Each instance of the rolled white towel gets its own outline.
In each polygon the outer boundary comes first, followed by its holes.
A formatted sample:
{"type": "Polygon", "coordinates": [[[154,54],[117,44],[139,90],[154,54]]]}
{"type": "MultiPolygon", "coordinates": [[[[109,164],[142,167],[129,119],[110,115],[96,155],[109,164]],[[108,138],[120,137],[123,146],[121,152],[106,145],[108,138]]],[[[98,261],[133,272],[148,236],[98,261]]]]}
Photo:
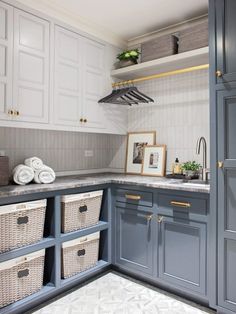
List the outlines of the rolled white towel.
{"type": "Polygon", "coordinates": [[[21,165],[16,166],[13,170],[13,179],[16,184],[21,185],[26,185],[26,184],[31,182],[34,178],[34,172],[32,168],[25,165],[19,164],[21,165]]]}
{"type": "Polygon", "coordinates": [[[25,165],[30,167],[35,171],[42,169],[44,165],[42,160],[40,158],[36,157],[33,157],[25,159],[24,163],[25,165]]]}
{"type": "Polygon", "coordinates": [[[56,177],[55,173],[53,169],[45,165],[44,164],[43,168],[34,172],[34,180],[36,183],[40,183],[47,184],[54,182],[56,177]]]}

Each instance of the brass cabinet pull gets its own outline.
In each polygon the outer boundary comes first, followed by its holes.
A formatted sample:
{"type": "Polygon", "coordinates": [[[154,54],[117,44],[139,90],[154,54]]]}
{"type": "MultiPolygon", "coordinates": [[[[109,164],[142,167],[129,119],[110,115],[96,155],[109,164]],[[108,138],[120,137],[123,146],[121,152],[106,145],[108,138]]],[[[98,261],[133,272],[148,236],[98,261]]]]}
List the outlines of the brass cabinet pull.
{"type": "Polygon", "coordinates": [[[84,119],[83,122],[86,123],[87,123],[87,119],[84,119]]]}
{"type": "Polygon", "coordinates": [[[218,168],[223,168],[224,164],[222,161],[218,161],[217,165],[218,163],[218,168]]]}
{"type": "Polygon", "coordinates": [[[216,76],[220,78],[221,77],[223,76],[223,73],[219,70],[216,71],[216,76]]]}
{"type": "Polygon", "coordinates": [[[125,194],[126,199],[133,200],[140,200],[141,198],[141,196],[139,195],[125,194]]]}
{"type": "Polygon", "coordinates": [[[187,208],[191,207],[191,203],[187,202],[181,202],[175,201],[171,201],[170,204],[174,206],[179,207],[187,208]]]}
{"type": "Polygon", "coordinates": [[[149,223],[153,217],[153,215],[147,215],[146,218],[149,223]]]}
{"type": "Polygon", "coordinates": [[[14,110],[14,115],[19,116],[19,111],[18,110],[14,110]]]}
{"type": "Polygon", "coordinates": [[[81,118],[80,120],[81,124],[83,122],[83,118],[81,118]]]}
{"type": "Polygon", "coordinates": [[[157,218],[157,222],[160,223],[162,223],[164,219],[164,217],[162,216],[158,216],[157,218]]]}
{"type": "Polygon", "coordinates": [[[9,109],[8,112],[9,115],[13,115],[14,113],[15,112],[11,109],[9,109]]]}

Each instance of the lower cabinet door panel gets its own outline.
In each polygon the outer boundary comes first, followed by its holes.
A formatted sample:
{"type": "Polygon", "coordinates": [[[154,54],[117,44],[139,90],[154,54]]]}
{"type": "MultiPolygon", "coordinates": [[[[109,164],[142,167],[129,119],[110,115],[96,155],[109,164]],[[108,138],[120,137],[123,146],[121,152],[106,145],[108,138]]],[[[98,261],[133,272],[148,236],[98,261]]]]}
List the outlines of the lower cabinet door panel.
{"type": "Polygon", "coordinates": [[[116,256],[115,260],[117,265],[125,266],[126,268],[148,274],[152,274],[153,268],[152,261],[153,257],[152,238],[152,229],[153,220],[149,218],[151,218],[152,213],[143,212],[138,210],[133,210],[125,208],[116,208],[116,244],[116,256]]]}
{"type": "Polygon", "coordinates": [[[219,256],[219,284],[218,288],[219,292],[219,305],[232,311],[236,313],[236,290],[235,286],[236,280],[236,240],[230,239],[221,240],[221,245],[223,249],[219,256]]]}
{"type": "Polygon", "coordinates": [[[159,225],[159,277],[167,282],[176,286],[180,286],[198,293],[204,295],[206,294],[206,225],[203,223],[193,221],[176,219],[171,217],[166,217],[164,216],[162,221],[159,225]]]}

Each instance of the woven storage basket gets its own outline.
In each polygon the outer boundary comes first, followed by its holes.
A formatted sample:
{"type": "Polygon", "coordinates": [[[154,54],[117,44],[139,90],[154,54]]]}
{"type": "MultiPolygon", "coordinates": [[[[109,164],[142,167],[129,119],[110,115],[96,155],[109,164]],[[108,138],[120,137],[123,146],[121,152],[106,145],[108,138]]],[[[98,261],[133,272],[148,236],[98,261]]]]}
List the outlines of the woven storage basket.
{"type": "Polygon", "coordinates": [[[141,44],[141,61],[144,62],[149,61],[160,58],[172,55],[177,53],[177,38],[170,34],[169,35],[165,35],[152,40],[141,44]]]}
{"type": "Polygon", "coordinates": [[[62,278],[67,278],[77,274],[85,270],[95,266],[98,260],[99,244],[100,232],[99,232],[74,240],[66,242],[62,244],[62,278]]]}
{"type": "Polygon", "coordinates": [[[46,200],[38,200],[40,201],[35,201],[4,206],[0,206],[0,253],[2,253],[10,250],[37,242],[41,240],[43,236],[45,215],[46,207],[46,200]]]}
{"type": "Polygon", "coordinates": [[[208,46],[208,22],[207,20],[197,25],[190,27],[189,28],[179,32],[179,46],[178,51],[179,53],[204,47],[208,46]]]}
{"type": "Polygon", "coordinates": [[[62,202],[61,206],[62,212],[62,232],[65,233],[77,230],[91,226],[97,224],[99,220],[103,191],[96,191],[88,193],[84,193],[71,195],[67,195],[62,197],[62,202]]]}
{"type": "Polygon", "coordinates": [[[0,263],[0,285],[1,289],[0,298],[0,307],[3,307],[7,305],[17,301],[38,291],[42,288],[43,282],[44,258],[45,254],[45,250],[41,250],[12,260],[0,263]]]}

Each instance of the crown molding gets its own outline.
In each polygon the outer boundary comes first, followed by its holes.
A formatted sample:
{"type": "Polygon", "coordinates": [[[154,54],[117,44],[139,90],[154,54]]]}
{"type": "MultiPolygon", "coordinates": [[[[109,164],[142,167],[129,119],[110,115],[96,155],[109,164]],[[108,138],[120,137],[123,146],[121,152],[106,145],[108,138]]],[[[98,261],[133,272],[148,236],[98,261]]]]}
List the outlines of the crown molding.
{"type": "Polygon", "coordinates": [[[34,1],[36,0],[4,0],[8,3],[17,7],[21,4],[26,7],[23,9],[27,10],[27,6],[28,7],[41,13],[46,15],[51,18],[60,21],[69,25],[85,33],[101,40],[117,47],[123,48],[127,47],[127,42],[112,32],[107,29],[102,27],[102,26],[95,23],[80,16],[58,5],[57,1],[51,0],[50,1],[46,0],[34,1]]]}

